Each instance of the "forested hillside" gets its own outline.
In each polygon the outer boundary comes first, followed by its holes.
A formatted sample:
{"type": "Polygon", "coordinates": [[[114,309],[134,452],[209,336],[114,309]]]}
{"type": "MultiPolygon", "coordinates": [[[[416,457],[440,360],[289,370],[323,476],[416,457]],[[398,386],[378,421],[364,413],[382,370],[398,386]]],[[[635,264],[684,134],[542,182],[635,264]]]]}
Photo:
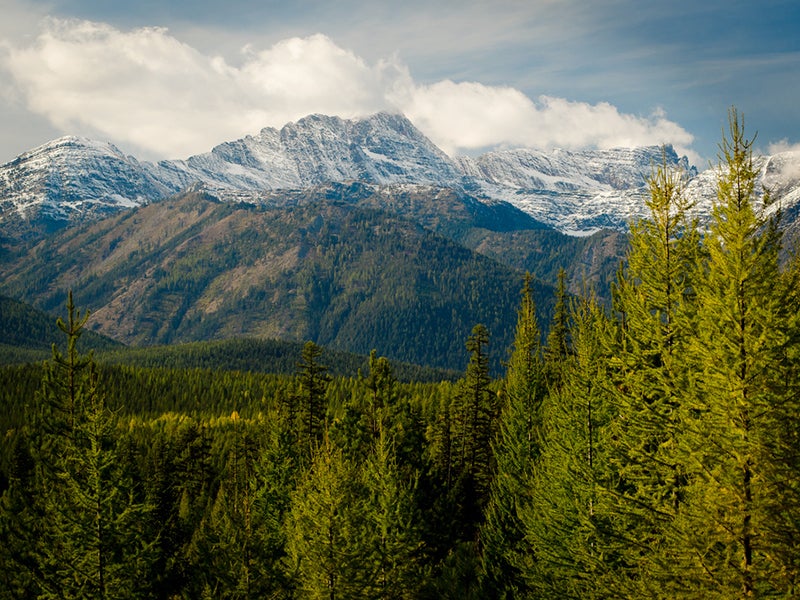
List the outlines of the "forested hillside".
{"type": "MultiPolygon", "coordinates": [[[[447,224],[440,218],[428,228],[406,218],[402,208],[391,212],[359,202],[359,194],[315,196],[288,207],[268,202],[260,205],[221,202],[201,192],[193,192],[59,234],[37,245],[4,266],[0,289],[52,313],[62,304],[67,290],[74,287],[79,302],[93,309],[91,327],[128,344],[160,344],[248,336],[299,341],[308,339],[333,348],[367,355],[376,346],[392,359],[444,368],[460,368],[463,342],[475,322],[485,322],[499,351],[494,353],[493,369],[496,373],[512,335],[515,299],[521,272],[474,252],[434,230],[473,229],[471,213],[454,211],[447,224]]],[[[552,288],[538,283],[534,292],[544,311],[551,304],[552,288]]],[[[490,216],[479,220],[484,226],[519,227],[513,221],[493,219],[491,209],[481,209],[490,216]]],[[[525,227],[537,225],[516,210],[525,227]]],[[[449,197],[451,203],[462,206],[469,200],[449,197]]]]}
{"type": "MultiPolygon", "coordinates": [[[[592,294],[569,297],[563,275],[553,297],[551,315],[542,315],[530,275],[516,281],[516,325],[501,377],[491,375],[492,328],[478,322],[452,342],[461,348],[462,378],[438,383],[399,382],[392,365],[375,351],[357,376],[333,376],[318,344],[305,343],[291,375],[99,364],[75,345],[88,323],[70,294],[61,328],[61,346],[43,369],[19,365],[0,370],[9,410],[4,424],[0,514],[0,597],[9,598],[714,598],[797,597],[800,592],[800,479],[800,258],[782,261],[782,233],[756,192],[751,141],[745,136],[738,113],[731,111],[729,135],[723,140],[717,200],[708,232],[693,222],[680,175],[663,164],[650,180],[649,218],[632,225],[626,263],[611,284],[612,306],[602,306],[592,294]]],[[[503,301],[497,293],[480,298],[486,305],[503,301]]]]}

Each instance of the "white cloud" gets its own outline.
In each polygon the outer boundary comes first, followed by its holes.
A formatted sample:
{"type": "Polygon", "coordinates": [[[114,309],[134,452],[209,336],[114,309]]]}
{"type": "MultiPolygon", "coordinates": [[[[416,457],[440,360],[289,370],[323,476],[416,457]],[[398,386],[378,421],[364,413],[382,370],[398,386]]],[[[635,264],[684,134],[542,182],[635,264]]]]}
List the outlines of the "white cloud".
{"type": "Polygon", "coordinates": [[[790,143],[787,139],[783,139],[776,142],[774,142],[768,145],[767,153],[771,155],[787,152],[800,152],[800,143],[790,143]]]}
{"type": "Polygon", "coordinates": [[[672,143],[681,151],[686,152],[693,141],[693,136],[675,123],[670,121],[659,111],[646,118],[621,113],[609,103],[589,104],[541,95],[536,103],[516,89],[505,87],[490,87],[477,83],[456,83],[445,81],[428,86],[417,87],[411,93],[406,105],[406,114],[436,142],[448,151],[460,151],[498,145],[575,149],[590,147],[604,148],[672,143]]]}
{"type": "Polygon", "coordinates": [[[122,31],[100,22],[45,20],[41,34],[31,43],[8,43],[1,58],[3,65],[24,97],[30,110],[45,117],[63,132],[105,136],[122,145],[142,150],[152,157],[180,157],[209,150],[216,143],[256,132],[266,126],[276,127],[314,112],[354,117],[386,109],[401,111],[444,150],[452,154],[497,146],[511,146],[580,148],[671,143],[684,152],[692,142],[692,135],[660,113],[642,117],[622,113],[607,103],[590,104],[543,96],[534,101],[515,88],[446,81],[425,85],[415,83],[407,68],[394,57],[371,64],[322,35],[287,39],[263,50],[246,47],[237,66],[218,56],[210,56],[172,37],[166,29],[150,28],[122,31]]]}

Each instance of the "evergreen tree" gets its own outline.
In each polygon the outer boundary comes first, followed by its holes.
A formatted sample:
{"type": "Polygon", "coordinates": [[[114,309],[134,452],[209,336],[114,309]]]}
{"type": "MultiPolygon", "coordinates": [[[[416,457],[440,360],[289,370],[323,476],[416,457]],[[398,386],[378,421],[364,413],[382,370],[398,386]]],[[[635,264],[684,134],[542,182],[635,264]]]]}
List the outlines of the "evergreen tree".
{"type": "Polygon", "coordinates": [[[493,458],[491,454],[491,441],[495,430],[497,417],[499,412],[496,397],[490,390],[489,361],[488,351],[489,333],[485,326],[478,324],[473,329],[466,343],[466,348],[471,356],[459,391],[455,413],[455,447],[457,467],[460,476],[474,495],[473,500],[477,508],[482,506],[487,496],[493,473],[493,458]]]}
{"type": "Polygon", "coordinates": [[[558,388],[561,383],[563,370],[571,353],[571,346],[569,320],[569,311],[566,287],[566,272],[562,267],[558,274],[556,297],[553,313],[546,344],[543,354],[547,376],[549,386],[558,388]]]}
{"type": "Polygon", "coordinates": [[[287,533],[285,525],[292,501],[292,495],[298,479],[300,461],[293,443],[290,427],[283,417],[276,417],[267,420],[277,424],[268,429],[265,443],[260,459],[256,465],[256,491],[254,511],[259,521],[257,541],[260,560],[260,584],[262,588],[262,597],[278,597],[291,591],[291,582],[286,576],[284,566],[287,554],[287,533]]]}
{"type": "Polygon", "coordinates": [[[33,430],[42,432],[37,445],[38,503],[42,522],[35,545],[37,563],[36,572],[40,598],[97,598],[101,599],[147,597],[148,591],[145,578],[153,561],[153,541],[147,539],[143,526],[150,508],[139,498],[131,480],[125,476],[117,449],[115,421],[98,390],[97,373],[91,356],[80,357],[76,345],[88,317],[76,310],[70,292],[67,304],[68,320],[56,322],[67,338],[67,353],[63,355],[54,345],[53,356],[39,401],[40,410],[33,424],[33,430]]]}
{"type": "Polygon", "coordinates": [[[496,464],[496,471],[486,512],[486,520],[481,530],[483,571],[485,592],[493,597],[517,597],[525,590],[524,582],[516,566],[520,561],[520,555],[530,555],[533,551],[524,538],[524,530],[518,514],[519,503],[527,497],[530,486],[535,485],[534,467],[539,457],[543,440],[542,404],[546,391],[545,378],[540,345],[540,336],[531,289],[531,277],[526,273],[521,304],[518,314],[515,338],[503,388],[503,402],[498,435],[492,446],[496,464]]]}
{"type": "Polygon", "coordinates": [[[19,432],[10,439],[8,451],[11,457],[8,476],[8,486],[0,496],[0,578],[0,598],[32,599],[38,596],[35,542],[38,537],[42,518],[37,509],[38,493],[35,476],[35,464],[29,448],[28,432],[19,432]]]}
{"type": "Polygon", "coordinates": [[[369,375],[366,380],[366,385],[370,393],[368,400],[367,412],[369,424],[369,430],[373,438],[377,438],[382,427],[382,421],[386,408],[393,403],[393,392],[396,381],[390,364],[387,358],[377,356],[377,352],[373,348],[369,357],[369,375]]]}
{"type": "Polygon", "coordinates": [[[371,456],[363,467],[362,474],[365,492],[364,516],[365,526],[364,552],[367,558],[364,569],[369,571],[370,577],[364,597],[379,598],[416,598],[422,572],[420,568],[421,539],[413,495],[416,480],[405,482],[396,463],[392,443],[388,440],[385,429],[381,427],[371,456]]]}
{"type": "Polygon", "coordinates": [[[298,442],[308,458],[321,439],[325,424],[327,406],[325,398],[326,389],[330,381],[330,377],[327,372],[327,367],[319,362],[322,352],[322,348],[309,340],[304,346],[301,355],[301,359],[297,366],[297,379],[299,390],[296,400],[299,404],[297,417],[299,418],[298,429],[298,442]]]}
{"type": "Polygon", "coordinates": [[[757,173],[752,159],[752,142],[743,135],[743,120],[734,109],[729,114],[729,134],[721,145],[718,191],[707,241],[708,263],[697,289],[699,311],[697,333],[689,352],[696,375],[691,391],[691,404],[685,408],[680,442],[690,474],[685,503],[678,515],[670,558],[682,576],[673,580],[674,594],[691,592],[709,598],[747,597],[796,594],[796,560],[791,559],[784,535],[776,537],[774,527],[778,522],[797,532],[796,493],[784,477],[798,466],[784,462],[789,456],[778,450],[797,439],[797,405],[795,383],[787,380],[786,357],[796,352],[789,322],[799,306],[786,306],[796,295],[785,297],[779,267],[780,237],[775,220],[766,218],[768,194],[760,201],[756,194],[757,173]]]}
{"type": "Polygon", "coordinates": [[[573,349],[564,373],[564,382],[559,390],[551,390],[543,406],[544,438],[529,486],[521,491],[516,503],[518,517],[522,524],[525,543],[532,551],[511,554],[509,558],[532,597],[581,599],[615,597],[620,594],[613,588],[612,574],[619,568],[623,542],[617,539],[613,526],[617,507],[617,479],[609,460],[610,447],[609,430],[616,416],[615,408],[609,401],[609,360],[606,341],[613,331],[613,325],[596,302],[590,298],[579,300],[573,310],[573,349]]]}
{"type": "Polygon", "coordinates": [[[261,598],[272,591],[271,571],[268,557],[262,554],[267,548],[263,542],[265,524],[263,519],[265,515],[258,505],[258,492],[262,485],[257,473],[260,444],[255,434],[256,428],[244,422],[235,411],[231,416],[231,430],[232,447],[228,450],[222,480],[214,498],[210,500],[211,508],[201,528],[205,585],[205,591],[215,598],[261,598]]]}
{"type": "Polygon", "coordinates": [[[630,245],[626,267],[620,272],[614,290],[614,306],[620,318],[618,333],[608,341],[614,384],[608,388],[621,415],[615,422],[619,430],[614,435],[614,464],[620,478],[619,497],[618,535],[626,541],[625,552],[628,568],[621,572],[619,586],[630,588],[630,595],[652,596],[658,593],[660,576],[673,576],[669,565],[659,565],[658,550],[663,546],[665,532],[679,507],[685,475],[676,455],[675,438],[679,429],[680,407],[686,378],[684,356],[688,339],[694,332],[693,326],[695,281],[700,250],[698,229],[688,216],[689,207],[682,192],[682,173],[670,170],[665,161],[650,178],[649,217],[631,226],[630,245]]]}
{"type": "Polygon", "coordinates": [[[293,580],[297,596],[301,598],[325,598],[329,599],[361,597],[369,585],[364,566],[368,563],[362,542],[364,534],[364,495],[357,470],[325,435],[323,442],[314,454],[312,465],[292,494],[291,507],[285,524],[287,539],[286,573],[293,580]]]}

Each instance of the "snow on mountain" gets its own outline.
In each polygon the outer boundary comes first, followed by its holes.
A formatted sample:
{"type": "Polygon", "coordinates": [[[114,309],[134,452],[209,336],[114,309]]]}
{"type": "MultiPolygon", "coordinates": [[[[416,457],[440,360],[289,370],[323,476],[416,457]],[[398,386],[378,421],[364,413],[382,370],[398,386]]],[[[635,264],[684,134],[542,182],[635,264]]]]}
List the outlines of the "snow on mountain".
{"type": "Polygon", "coordinates": [[[315,114],[279,129],[265,128],[257,135],[221,144],[208,153],[192,157],[185,161],[163,161],[150,169],[154,176],[176,188],[180,188],[199,180],[213,187],[244,190],[304,188],[322,183],[358,180],[381,184],[415,183],[451,186],[459,181],[461,175],[453,161],[423,135],[402,115],[379,113],[361,120],[349,120],[315,114]]]}
{"type": "Polygon", "coordinates": [[[186,159],[146,163],[124,155],[114,145],[73,137],[61,138],[35,149],[0,167],[0,221],[12,214],[25,218],[43,216],[57,220],[82,219],[89,207],[107,212],[161,198],[197,183],[228,192],[305,188],[322,183],[357,180],[380,184],[414,184],[458,187],[463,176],[455,163],[401,115],[380,113],[361,120],[349,120],[315,114],[279,129],[265,128],[258,135],[220,144],[210,152],[186,159]]]}
{"type": "MultiPolygon", "coordinates": [[[[800,208],[800,151],[789,151],[768,156],[754,156],[753,165],[758,174],[755,189],[757,195],[763,202],[765,190],[769,192],[769,204],[765,207],[767,214],[780,210],[795,212],[800,208]]],[[[702,220],[710,215],[716,198],[716,185],[720,173],[717,168],[710,168],[697,175],[688,183],[685,191],[686,195],[694,204],[694,211],[702,220]]]]}
{"type": "MultiPolygon", "coordinates": [[[[572,152],[561,149],[549,152],[526,149],[495,151],[476,157],[449,158],[402,115],[381,113],[355,121],[315,114],[278,129],[264,128],[259,134],[220,144],[209,152],[186,159],[148,163],[126,156],[111,144],[73,137],[61,138],[25,153],[0,168],[0,222],[13,218],[33,219],[39,217],[64,222],[120,210],[170,195],[198,182],[228,198],[257,197],[257,192],[292,189],[298,190],[330,182],[360,181],[380,185],[416,185],[465,190],[487,203],[507,201],[538,220],[567,233],[586,234],[605,227],[624,229],[630,220],[646,216],[647,178],[663,162],[688,174],[687,194],[696,200],[699,215],[707,217],[713,204],[715,176],[713,168],[699,174],[671,148],[655,147],[572,152]]],[[[761,180],[783,206],[800,204],[800,154],[789,152],[757,159],[761,180]]]]}
{"type": "Polygon", "coordinates": [[[149,199],[165,196],[170,190],[151,176],[135,158],[125,155],[113,144],[69,136],[60,138],[24,153],[12,161],[0,167],[0,223],[8,213],[16,213],[27,218],[40,217],[58,220],[68,218],[71,214],[90,215],[139,205],[149,199]]]}
{"type": "Polygon", "coordinates": [[[463,170],[477,180],[483,193],[492,198],[509,202],[540,220],[562,231],[575,234],[590,233],[601,228],[624,228],[630,220],[644,216],[644,200],[648,192],[647,181],[656,166],[666,163],[669,167],[682,169],[690,175],[697,173],[689,167],[687,158],[679,158],[672,147],[653,147],[572,152],[564,150],[548,152],[525,149],[491,152],[474,159],[459,158],[463,170]]]}

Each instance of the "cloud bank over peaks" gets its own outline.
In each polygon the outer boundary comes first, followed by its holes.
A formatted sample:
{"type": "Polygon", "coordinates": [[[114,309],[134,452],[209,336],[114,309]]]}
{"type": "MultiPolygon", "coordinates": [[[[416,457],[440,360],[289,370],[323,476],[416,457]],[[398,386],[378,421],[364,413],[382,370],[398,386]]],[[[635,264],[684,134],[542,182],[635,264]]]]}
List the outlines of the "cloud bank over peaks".
{"type": "Polygon", "coordinates": [[[179,158],[209,150],[214,144],[257,132],[265,126],[278,127],[314,112],[352,118],[384,110],[401,112],[450,155],[496,147],[566,148],[572,149],[673,143],[679,151],[690,155],[693,136],[660,112],[644,117],[621,113],[610,103],[591,104],[544,96],[532,100],[516,88],[444,80],[429,84],[416,83],[407,67],[395,56],[370,64],[324,35],[285,39],[265,49],[245,46],[236,64],[221,56],[210,56],[174,38],[167,29],[154,27],[122,31],[101,22],[47,19],[32,44],[6,42],[0,51],[0,67],[32,112],[43,116],[64,133],[103,136],[125,147],[143,152],[150,158],[179,158]]]}
{"type": "Polygon", "coordinates": [[[769,144],[768,147],[767,153],[771,155],[776,154],[790,152],[800,153],[800,143],[792,143],[787,139],[781,139],[783,140],[769,144]]]}

